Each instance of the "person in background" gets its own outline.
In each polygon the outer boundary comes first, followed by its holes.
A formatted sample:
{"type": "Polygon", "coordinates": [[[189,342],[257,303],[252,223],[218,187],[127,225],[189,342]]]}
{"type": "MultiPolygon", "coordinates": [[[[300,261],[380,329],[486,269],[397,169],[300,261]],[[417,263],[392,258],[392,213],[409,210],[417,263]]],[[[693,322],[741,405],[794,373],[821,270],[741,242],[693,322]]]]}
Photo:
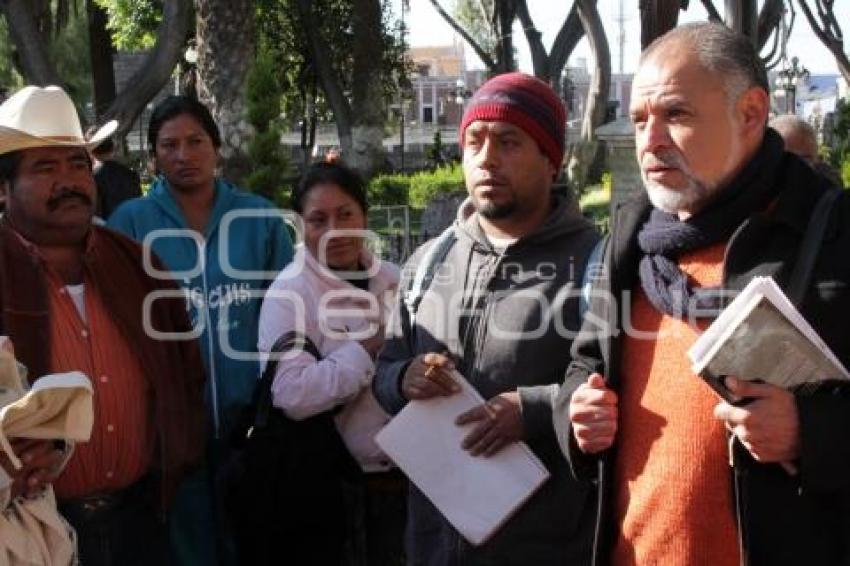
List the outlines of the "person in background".
{"type": "MultiPolygon", "coordinates": [[[[118,206],[124,201],[141,196],[141,185],[139,175],[133,170],[115,159],[115,141],[110,137],[105,140],[91,151],[93,162],[94,177],[97,185],[97,215],[105,221],[118,206]]],[[[87,135],[92,135],[94,127],[88,130],[87,135]]]]}
{"type": "Polygon", "coordinates": [[[201,331],[199,340],[209,378],[206,394],[209,418],[207,470],[184,485],[171,517],[174,546],[181,564],[230,564],[235,561],[232,545],[222,526],[221,510],[214,496],[214,478],[220,464],[226,460],[230,432],[243,408],[250,402],[259,371],[256,353],[258,324],[262,295],[270,282],[291,260],[293,252],[288,230],[278,211],[265,198],[242,191],[216,174],[222,137],[208,109],[195,99],[172,95],[153,108],[149,123],[147,144],[158,176],[146,196],[123,203],[110,217],[107,225],[149,245],[183,286],[195,328],[201,331]]]}
{"type": "MultiPolygon", "coordinates": [[[[472,425],[462,447],[474,457],[490,457],[515,442],[526,441],[552,476],[483,546],[470,545],[415,486],[410,485],[407,551],[409,564],[435,566],[494,564],[589,565],[595,502],[594,486],[574,480],[558,450],[551,421],[552,403],[567,362],[573,332],[579,328],[578,294],[569,292],[582,280],[586,261],[599,237],[592,224],[583,218],[574,200],[552,190],[564,155],[566,111],[558,95],[545,82],[518,72],[493,77],[478,90],[467,106],[460,128],[464,176],[472,206],[462,208],[450,231],[456,239],[448,250],[420,304],[413,325],[403,293],[399,293],[372,387],[379,402],[390,414],[397,414],[409,401],[456,394],[461,391],[449,373],[455,367],[487,401],[458,417],[457,425],[472,425]]],[[[408,262],[399,289],[409,289],[417,265],[435,244],[433,240],[420,248],[408,262]]]]}
{"type": "Polygon", "coordinates": [[[850,313],[850,229],[850,195],[839,193],[800,159],[783,149],[782,138],[767,125],[770,102],[767,72],[751,41],[721,24],[699,23],[680,26],[656,40],[643,52],[633,81],[630,111],[636,134],[636,153],[645,189],[616,209],[582,330],[574,342],[573,356],[553,414],[560,445],[577,477],[597,480],[601,498],[594,563],[615,565],[724,566],[839,565],[850,561],[850,386],[833,380],[798,392],[751,380],[761,376],[728,376],[724,383],[745,404],[726,403],[692,371],[687,351],[724,307],[724,299],[741,290],[756,276],[770,276],[786,290],[794,272],[813,211],[824,193],[837,196],[799,310],[845,367],[850,361],[850,338],[846,322],[850,313]]]}
{"type": "Polygon", "coordinates": [[[769,126],[778,132],[784,142],[786,151],[796,154],[809,164],[813,169],[833,183],[836,187],[841,187],[843,183],[840,174],[828,163],[820,158],[816,131],[809,123],[795,115],[789,114],[783,114],[770,119],[769,126]]]}
{"type": "Polygon", "coordinates": [[[302,216],[304,224],[304,245],[297,248],[295,260],[277,278],[269,290],[288,295],[270,295],[264,301],[260,317],[259,350],[266,353],[283,334],[303,328],[306,336],[316,347],[322,358],[317,359],[305,351],[280,361],[273,384],[273,404],[293,419],[302,419],[339,407],[334,418],[343,442],[363,471],[363,496],[348,512],[365,532],[349,529],[349,545],[355,553],[342,561],[346,564],[402,565],[407,481],[377,446],[373,437],[390,419],[376,402],[370,388],[374,372],[374,361],[383,342],[384,319],[394,300],[399,278],[398,267],[373,256],[365,247],[363,235],[357,234],[333,235],[336,230],[365,231],[367,226],[366,184],[357,174],[335,160],[313,165],[306,171],[293,195],[293,209],[302,216]],[[301,299],[303,309],[294,304],[293,294],[301,299]]]}
{"type": "MultiPolygon", "coordinates": [[[[205,421],[203,405],[204,372],[196,340],[192,339],[184,302],[173,280],[153,276],[146,270],[143,248],[126,236],[93,224],[95,188],[88,151],[113,132],[116,124],[107,124],[88,141],[84,140],[73,102],[61,88],[28,86],[14,94],[0,108],[0,187],[7,196],[7,209],[0,222],[0,325],[13,342],[20,362],[26,366],[31,380],[50,373],[79,370],[89,376],[94,391],[94,422],[90,442],[78,444],[70,460],[53,484],[61,512],[77,532],[80,561],[87,566],[170,564],[168,537],[164,516],[181,481],[199,465],[202,458],[205,421]],[[173,335],[171,340],[158,339],[156,331],[173,335]]],[[[19,439],[24,468],[10,471],[13,494],[28,494],[56,477],[56,452],[54,443],[19,439]]],[[[161,262],[153,255],[148,262],[161,271],[161,262]]]]}

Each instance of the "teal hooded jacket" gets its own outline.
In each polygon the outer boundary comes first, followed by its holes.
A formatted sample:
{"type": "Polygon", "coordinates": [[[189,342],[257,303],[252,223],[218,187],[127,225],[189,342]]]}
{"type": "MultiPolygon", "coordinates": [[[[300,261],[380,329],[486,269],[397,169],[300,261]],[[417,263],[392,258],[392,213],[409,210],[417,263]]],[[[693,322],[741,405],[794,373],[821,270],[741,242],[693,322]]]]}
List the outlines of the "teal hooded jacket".
{"type": "Polygon", "coordinates": [[[199,340],[208,376],[207,403],[214,438],[226,438],[241,408],[250,402],[259,366],[256,357],[259,313],[264,292],[275,277],[292,259],[293,247],[285,223],[272,203],[262,197],[244,192],[221,179],[215,180],[215,201],[204,234],[191,231],[167,181],[160,176],[146,196],[126,201],[109,217],[107,225],[126,234],[147,246],[163,261],[172,274],[161,274],[176,280],[187,294],[187,305],[194,328],[200,331],[199,340]]]}

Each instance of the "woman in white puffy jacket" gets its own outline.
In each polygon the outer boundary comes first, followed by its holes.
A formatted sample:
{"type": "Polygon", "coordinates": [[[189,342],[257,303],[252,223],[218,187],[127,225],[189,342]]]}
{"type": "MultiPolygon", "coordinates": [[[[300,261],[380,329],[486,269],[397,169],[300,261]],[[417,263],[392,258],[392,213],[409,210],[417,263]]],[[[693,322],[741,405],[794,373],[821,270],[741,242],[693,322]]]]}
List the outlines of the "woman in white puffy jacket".
{"type": "Polygon", "coordinates": [[[310,166],[293,193],[293,207],[302,217],[304,224],[304,243],[296,247],[295,258],[278,276],[268,290],[261,310],[258,349],[267,353],[277,339],[289,332],[305,335],[319,350],[320,360],[303,350],[280,360],[272,386],[273,404],[293,419],[299,420],[339,407],[334,419],[344,444],[364,472],[361,494],[351,511],[360,527],[352,535],[358,539],[350,545],[358,556],[354,561],[369,564],[402,564],[406,482],[375,443],[374,436],[390,418],[377,403],[371,391],[374,361],[382,344],[385,316],[391,311],[399,279],[398,267],[373,256],[364,246],[367,207],[365,184],[357,174],[342,164],[324,162],[310,166]]]}

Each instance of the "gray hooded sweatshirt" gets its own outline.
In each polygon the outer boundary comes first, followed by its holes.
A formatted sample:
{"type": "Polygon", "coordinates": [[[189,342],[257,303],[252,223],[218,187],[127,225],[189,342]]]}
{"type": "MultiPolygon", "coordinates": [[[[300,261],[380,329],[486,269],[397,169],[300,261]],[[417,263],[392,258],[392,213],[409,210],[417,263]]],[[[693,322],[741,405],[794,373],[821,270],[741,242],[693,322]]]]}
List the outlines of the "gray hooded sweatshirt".
{"type": "Polygon", "coordinates": [[[399,298],[388,327],[387,340],[378,360],[373,389],[378,402],[392,415],[400,411],[408,401],[401,394],[400,382],[409,363],[418,354],[449,351],[458,369],[486,400],[508,391],[519,391],[526,442],[549,470],[552,478],[487,542],[478,548],[468,544],[414,486],[410,487],[407,546],[409,563],[417,566],[506,565],[510,564],[576,566],[590,563],[596,492],[592,486],[574,481],[558,448],[552,426],[552,404],[570,360],[570,344],[579,327],[578,298],[586,261],[599,236],[592,224],[582,217],[572,199],[554,194],[551,215],[538,229],[501,250],[493,246],[480,227],[477,212],[456,221],[452,227],[457,238],[422,298],[413,329],[404,299],[420,260],[433,242],[425,243],[409,260],[402,275],[399,298]]]}

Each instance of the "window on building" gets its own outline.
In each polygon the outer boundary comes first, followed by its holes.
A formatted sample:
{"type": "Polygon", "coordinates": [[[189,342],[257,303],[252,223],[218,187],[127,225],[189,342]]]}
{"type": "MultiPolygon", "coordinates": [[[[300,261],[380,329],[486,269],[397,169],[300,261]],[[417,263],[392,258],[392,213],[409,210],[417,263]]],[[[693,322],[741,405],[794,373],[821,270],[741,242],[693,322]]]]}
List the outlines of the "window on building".
{"type": "Polygon", "coordinates": [[[423,123],[428,124],[434,124],[434,116],[433,107],[423,107],[423,123]]]}

